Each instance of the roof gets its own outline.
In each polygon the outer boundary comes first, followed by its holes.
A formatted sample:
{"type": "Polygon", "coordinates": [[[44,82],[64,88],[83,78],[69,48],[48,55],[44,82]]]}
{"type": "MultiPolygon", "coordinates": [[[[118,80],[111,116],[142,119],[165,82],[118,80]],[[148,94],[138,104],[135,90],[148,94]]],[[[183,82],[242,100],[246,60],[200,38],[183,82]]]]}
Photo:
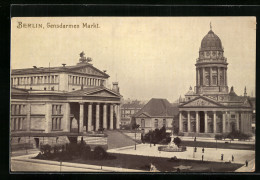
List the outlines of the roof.
{"type": "Polygon", "coordinates": [[[222,44],[220,39],[211,29],[206,36],[205,35],[201,42],[201,51],[208,50],[218,50],[223,51],[222,44]]]}
{"type": "Polygon", "coordinates": [[[172,117],[178,114],[178,107],[176,106],[172,106],[167,99],[160,99],[152,98],[143,108],[134,115],[134,117],[137,117],[144,113],[145,114],[152,117],[167,117],[172,116],[172,117]]]}
{"type": "Polygon", "coordinates": [[[107,91],[117,96],[120,96],[121,97],[120,93],[114,91],[101,86],[100,87],[96,87],[86,88],[83,89],[70,92],[66,93],[69,95],[83,96],[87,95],[91,95],[97,92],[99,92],[103,90],[107,91]]]}
{"type": "MultiPolygon", "coordinates": [[[[70,72],[74,72],[76,70],[81,69],[85,67],[90,67],[94,69],[103,75],[103,76],[108,77],[109,77],[109,75],[102,71],[101,71],[93,66],[92,64],[88,63],[79,63],[76,65],[72,66],[68,66],[62,67],[64,66],[56,67],[37,67],[33,68],[15,69],[11,70],[11,74],[14,75],[34,74],[52,73],[70,72]]],[[[85,73],[83,74],[87,74],[89,73],[85,73]]],[[[81,72],[76,72],[79,73],[81,72]]],[[[92,75],[91,73],[90,75],[92,75]]]]}

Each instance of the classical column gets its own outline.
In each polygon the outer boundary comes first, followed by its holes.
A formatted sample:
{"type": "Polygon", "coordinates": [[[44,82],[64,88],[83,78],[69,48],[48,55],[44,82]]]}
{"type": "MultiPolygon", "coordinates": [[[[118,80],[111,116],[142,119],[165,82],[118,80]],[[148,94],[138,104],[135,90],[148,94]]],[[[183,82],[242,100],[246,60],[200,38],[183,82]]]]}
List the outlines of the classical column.
{"type": "Polygon", "coordinates": [[[226,85],[226,68],[223,68],[223,75],[224,73],[223,81],[224,79],[223,85],[226,85]]]}
{"type": "Polygon", "coordinates": [[[212,85],[212,68],[210,66],[210,83],[208,84],[212,85]]]}
{"type": "Polygon", "coordinates": [[[204,112],[205,116],[204,114],[205,127],[205,133],[209,132],[208,131],[208,124],[207,115],[207,111],[204,112]]]}
{"type": "Polygon", "coordinates": [[[183,128],[182,115],[182,111],[180,111],[179,114],[179,132],[183,132],[183,128]]]}
{"type": "Polygon", "coordinates": [[[226,112],[223,112],[222,116],[222,120],[223,132],[224,134],[226,131],[226,112]]]}
{"type": "Polygon", "coordinates": [[[84,114],[84,103],[79,103],[80,105],[80,109],[79,124],[79,132],[83,132],[83,128],[84,114]]]}
{"type": "Polygon", "coordinates": [[[188,120],[188,132],[190,132],[191,128],[190,130],[191,125],[190,116],[190,111],[187,112],[188,120]]]}
{"type": "Polygon", "coordinates": [[[70,130],[70,104],[69,103],[65,103],[64,106],[65,111],[64,112],[64,116],[63,129],[65,132],[69,132],[70,130]]]}
{"type": "Polygon", "coordinates": [[[218,75],[217,82],[218,87],[220,84],[220,74],[219,67],[217,67],[217,77],[218,75]]]}
{"type": "Polygon", "coordinates": [[[116,125],[116,129],[119,129],[120,127],[120,105],[121,104],[117,105],[117,114],[116,125]]]}
{"type": "Polygon", "coordinates": [[[88,126],[87,130],[90,131],[92,130],[92,103],[89,103],[88,106],[88,121],[87,128],[88,126]]]}
{"type": "Polygon", "coordinates": [[[217,132],[216,129],[217,125],[216,120],[216,111],[213,111],[213,132],[216,133],[217,132]]]}
{"type": "Polygon", "coordinates": [[[103,128],[107,129],[107,106],[105,103],[103,106],[103,128]]]}
{"type": "Polygon", "coordinates": [[[202,80],[202,84],[204,87],[205,77],[205,68],[203,66],[202,71],[202,77],[203,75],[202,80]]]}
{"type": "Polygon", "coordinates": [[[110,106],[110,128],[112,131],[114,127],[113,126],[113,114],[114,108],[112,103],[110,106]]]}
{"type": "Polygon", "coordinates": [[[196,132],[199,133],[199,122],[198,111],[196,111],[196,132]]]}
{"type": "Polygon", "coordinates": [[[237,112],[236,115],[236,130],[239,131],[240,130],[239,127],[239,112],[237,112]]]}
{"type": "Polygon", "coordinates": [[[94,130],[98,131],[100,127],[100,121],[99,123],[100,116],[99,115],[100,111],[99,113],[100,109],[100,105],[98,104],[96,104],[96,129],[94,130]]]}
{"type": "Polygon", "coordinates": [[[227,124],[226,131],[229,132],[230,132],[230,112],[226,112],[226,120],[227,124]]]}

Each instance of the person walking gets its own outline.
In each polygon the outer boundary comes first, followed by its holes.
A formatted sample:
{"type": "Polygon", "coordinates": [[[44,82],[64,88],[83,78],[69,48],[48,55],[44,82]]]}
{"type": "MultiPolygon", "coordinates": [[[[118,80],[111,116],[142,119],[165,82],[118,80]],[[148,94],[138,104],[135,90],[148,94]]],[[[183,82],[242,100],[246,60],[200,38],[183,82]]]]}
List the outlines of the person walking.
{"type": "Polygon", "coordinates": [[[248,161],[246,159],[245,164],[247,168],[248,166],[248,161]]]}
{"type": "Polygon", "coordinates": [[[221,159],[223,162],[223,156],[225,155],[221,154],[221,159]]]}
{"type": "Polygon", "coordinates": [[[234,161],[234,156],[232,154],[232,161],[234,161]]]}
{"type": "Polygon", "coordinates": [[[202,149],[202,153],[204,153],[205,149],[204,151],[204,146],[202,149]]]}

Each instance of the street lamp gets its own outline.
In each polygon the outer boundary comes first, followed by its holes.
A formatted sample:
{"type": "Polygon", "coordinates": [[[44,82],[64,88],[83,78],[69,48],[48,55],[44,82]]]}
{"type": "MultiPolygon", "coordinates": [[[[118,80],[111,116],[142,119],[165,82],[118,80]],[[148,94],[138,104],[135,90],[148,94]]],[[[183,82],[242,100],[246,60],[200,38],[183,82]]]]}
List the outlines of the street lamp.
{"type": "Polygon", "coordinates": [[[135,123],[134,125],[133,123],[133,127],[135,130],[135,151],[136,149],[136,131],[139,127],[141,125],[139,125],[135,123]]]}

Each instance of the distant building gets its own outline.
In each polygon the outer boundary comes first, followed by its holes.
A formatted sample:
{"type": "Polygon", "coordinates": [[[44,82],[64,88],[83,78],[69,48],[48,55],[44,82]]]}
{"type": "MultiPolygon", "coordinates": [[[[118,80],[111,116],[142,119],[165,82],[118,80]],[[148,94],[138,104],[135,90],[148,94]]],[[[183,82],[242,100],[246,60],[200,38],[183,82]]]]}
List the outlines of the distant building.
{"type": "Polygon", "coordinates": [[[72,66],[67,66],[64,64],[60,67],[48,67],[42,68],[34,66],[33,68],[21,69],[13,69],[11,72],[11,115],[10,119],[12,143],[27,142],[29,137],[35,140],[36,148],[43,141],[48,143],[59,137],[63,136],[63,139],[74,137],[93,135],[98,131],[102,129],[119,129],[120,119],[120,102],[121,96],[119,92],[118,82],[113,83],[112,91],[106,87],[106,82],[110,76],[104,72],[99,70],[90,64],[91,58],[85,58],[83,51],[80,55],[79,64],[72,66]]]}
{"type": "Polygon", "coordinates": [[[191,136],[213,136],[218,133],[227,133],[236,130],[245,133],[252,133],[252,123],[253,107],[255,102],[251,102],[246,92],[246,87],[244,91],[244,96],[238,96],[235,92],[232,86],[229,92],[227,77],[227,58],[224,57],[224,50],[220,39],[211,29],[203,39],[199,51],[199,57],[196,61],[196,85],[193,92],[191,86],[184,99],[180,97],[179,104],[179,131],[184,133],[184,135],[191,136]]]}
{"type": "Polygon", "coordinates": [[[164,125],[167,129],[171,129],[171,131],[174,127],[174,126],[178,124],[178,108],[179,107],[171,105],[167,99],[158,99],[152,98],[144,107],[133,116],[135,119],[136,123],[140,125],[140,129],[145,131],[143,132],[149,132],[149,130],[159,129],[163,127],[164,125]]]}
{"type": "Polygon", "coordinates": [[[133,101],[128,101],[128,102],[121,105],[121,125],[129,125],[131,124],[132,116],[140,110],[140,109],[145,105],[140,102],[140,101],[135,100],[133,101]]]}

